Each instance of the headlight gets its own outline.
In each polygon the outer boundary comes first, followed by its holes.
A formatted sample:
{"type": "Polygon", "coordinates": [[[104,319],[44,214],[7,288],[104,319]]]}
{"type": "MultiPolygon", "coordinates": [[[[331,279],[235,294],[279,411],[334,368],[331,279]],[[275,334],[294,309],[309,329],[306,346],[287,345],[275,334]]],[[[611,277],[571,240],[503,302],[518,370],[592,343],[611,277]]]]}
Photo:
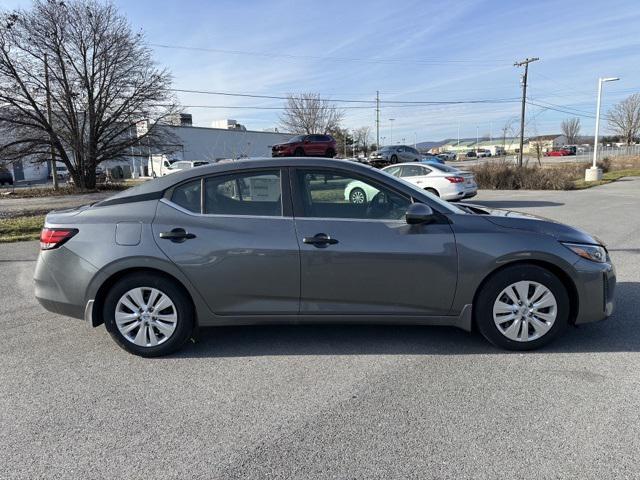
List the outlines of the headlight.
{"type": "Polygon", "coordinates": [[[592,261],[600,263],[604,263],[606,261],[607,257],[606,249],[602,246],[598,245],[581,244],[569,243],[563,243],[564,247],[565,246],[581,257],[585,258],[592,261]]]}

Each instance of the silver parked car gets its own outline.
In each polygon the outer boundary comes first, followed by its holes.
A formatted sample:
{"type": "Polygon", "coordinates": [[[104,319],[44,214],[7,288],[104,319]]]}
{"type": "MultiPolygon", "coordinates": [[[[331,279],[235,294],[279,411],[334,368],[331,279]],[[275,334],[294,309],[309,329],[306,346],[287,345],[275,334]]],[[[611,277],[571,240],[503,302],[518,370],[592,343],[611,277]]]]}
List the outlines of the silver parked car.
{"type": "Polygon", "coordinates": [[[369,158],[369,162],[371,165],[379,168],[391,164],[406,162],[419,161],[422,159],[423,155],[414,148],[406,145],[394,145],[390,146],[385,146],[372,153],[369,158]]]}
{"type": "Polygon", "coordinates": [[[190,169],[150,181],[92,205],[47,215],[41,237],[41,249],[35,272],[35,294],[40,303],[49,311],[86,320],[89,326],[104,324],[117,343],[130,352],[144,356],[166,355],[182,346],[198,327],[288,322],[381,322],[395,324],[451,325],[470,331],[475,327],[491,342],[503,348],[522,350],[540,347],[558,336],[569,324],[599,321],[612,313],[616,273],[602,242],[572,227],[521,214],[462,204],[456,207],[397,177],[353,162],[305,157],[249,160],[190,169]],[[357,204],[345,197],[345,187],[355,180],[373,187],[378,193],[357,204]]]}

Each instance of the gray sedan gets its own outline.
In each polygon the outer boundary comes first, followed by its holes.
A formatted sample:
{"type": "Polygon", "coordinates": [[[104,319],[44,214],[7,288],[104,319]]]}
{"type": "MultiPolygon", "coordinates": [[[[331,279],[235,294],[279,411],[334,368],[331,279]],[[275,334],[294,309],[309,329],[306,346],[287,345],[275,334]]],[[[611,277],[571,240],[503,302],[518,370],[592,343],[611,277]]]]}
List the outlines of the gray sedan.
{"type": "Polygon", "coordinates": [[[270,323],[341,322],[377,322],[395,324],[447,325],[480,332],[496,346],[523,351],[542,346],[557,337],[569,325],[601,320],[612,313],[616,274],[605,247],[598,239],[571,227],[525,215],[462,204],[454,206],[409,183],[373,168],[348,161],[306,158],[257,159],[191,169],[148,182],[90,206],[48,214],[41,237],[41,250],[35,273],[35,295],[46,310],[83,319],[92,327],[104,324],[115,341],[128,352],[144,356],[158,356],[178,350],[200,327],[270,323]],[[354,180],[368,185],[378,193],[363,203],[353,203],[344,198],[345,187],[354,180]]]}
{"type": "Polygon", "coordinates": [[[369,158],[369,162],[371,165],[379,168],[391,164],[406,162],[420,161],[422,159],[423,155],[418,152],[415,148],[404,145],[393,145],[391,146],[385,146],[372,153],[369,158]]]}

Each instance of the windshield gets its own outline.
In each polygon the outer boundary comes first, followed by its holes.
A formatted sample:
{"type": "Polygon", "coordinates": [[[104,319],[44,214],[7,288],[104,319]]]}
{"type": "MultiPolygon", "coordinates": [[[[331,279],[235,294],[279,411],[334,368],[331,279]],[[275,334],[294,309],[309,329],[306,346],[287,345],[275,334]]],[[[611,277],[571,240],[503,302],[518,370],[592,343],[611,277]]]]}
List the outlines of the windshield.
{"type": "Polygon", "coordinates": [[[295,136],[287,141],[286,143],[298,143],[303,141],[304,140],[304,136],[295,136]]]}
{"type": "Polygon", "coordinates": [[[460,171],[457,168],[442,164],[433,162],[434,163],[428,162],[427,162],[430,168],[433,168],[443,172],[447,172],[452,173],[460,171]]]}
{"type": "Polygon", "coordinates": [[[387,171],[383,170],[378,171],[389,177],[392,181],[399,182],[417,192],[421,194],[426,195],[435,203],[442,207],[443,210],[448,213],[462,214],[466,214],[467,212],[460,208],[448,202],[443,200],[436,196],[399,177],[393,175],[387,171]]]}

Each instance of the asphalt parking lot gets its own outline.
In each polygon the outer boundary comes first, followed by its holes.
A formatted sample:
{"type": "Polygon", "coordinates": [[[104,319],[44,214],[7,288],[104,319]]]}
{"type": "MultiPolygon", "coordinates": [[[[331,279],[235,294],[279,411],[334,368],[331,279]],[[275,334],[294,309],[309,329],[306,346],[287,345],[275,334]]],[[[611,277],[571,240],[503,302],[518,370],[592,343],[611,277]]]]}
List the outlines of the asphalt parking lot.
{"type": "Polygon", "coordinates": [[[571,192],[480,192],[474,203],[529,212],[575,225],[596,234],[607,243],[618,272],[617,311],[608,321],[573,329],[547,349],[524,354],[504,352],[491,347],[479,335],[448,328],[364,326],[295,326],[222,328],[205,330],[200,340],[173,357],[151,360],[134,357],[117,348],[102,327],[91,331],[82,322],[45,312],[33,298],[31,277],[37,252],[36,242],[0,245],[0,478],[398,478],[635,478],[640,470],[640,328],[640,177],[591,189],[571,192]]]}

